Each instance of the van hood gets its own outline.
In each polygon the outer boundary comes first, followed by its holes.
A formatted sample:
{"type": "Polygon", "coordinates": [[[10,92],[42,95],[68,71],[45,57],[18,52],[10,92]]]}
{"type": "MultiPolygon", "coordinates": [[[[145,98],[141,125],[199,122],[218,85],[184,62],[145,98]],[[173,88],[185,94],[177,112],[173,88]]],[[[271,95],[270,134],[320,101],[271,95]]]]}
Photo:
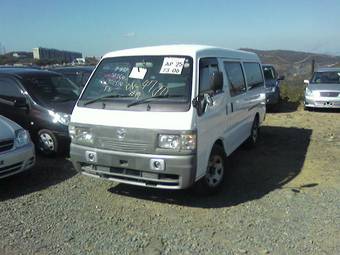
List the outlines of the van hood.
{"type": "Polygon", "coordinates": [[[72,112],[71,123],[85,124],[117,127],[136,128],[168,130],[191,130],[195,129],[193,118],[193,112],[192,108],[186,112],[158,112],[124,111],[112,110],[96,109],[76,106],[72,112]]]}
{"type": "Polygon", "coordinates": [[[315,84],[317,83],[312,83],[308,85],[308,88],[311,90],[317,90],[334,91],[340,91],[340,84],[333,84],[321,83],[315,84]]]}
{"type": "Polygon", "coordinates": [[[52,102],[48,104],[48,107],[55,112],[60,112],[64,113],[71,114],[76,103],[76,101],[69,101],[65,102],[52,102]]]}
{"type": "Polygon", "coordinates": [[[21,128],[19,125],[12,121],[0,115],[0,140],[13,139],[15,136],[15,131],[21,128]]]}

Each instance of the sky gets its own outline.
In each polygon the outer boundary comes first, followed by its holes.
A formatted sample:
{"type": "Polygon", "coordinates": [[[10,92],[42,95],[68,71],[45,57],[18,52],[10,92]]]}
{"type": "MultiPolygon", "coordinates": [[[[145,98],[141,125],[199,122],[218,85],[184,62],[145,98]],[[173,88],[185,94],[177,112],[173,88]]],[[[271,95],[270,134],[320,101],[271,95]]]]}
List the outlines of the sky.
{"type": "Polygon", "coordinates": [[[221,0],[208,0],[204,1],[196,0],[148,0],[110,1],[103,0],[97,1],[79,0],[0,0],[0,46],[5,47],[7,52],[21,50],[30,51],[37,46],[82,52],[84,56],[101,56],[110,51],[127,48],[169,44],[205,44],[236,49],[241,48],[250,48],[266,50],[283,49],[340,55],[340,0],[334,0],[240,0],[235,1],[221,0]]]}

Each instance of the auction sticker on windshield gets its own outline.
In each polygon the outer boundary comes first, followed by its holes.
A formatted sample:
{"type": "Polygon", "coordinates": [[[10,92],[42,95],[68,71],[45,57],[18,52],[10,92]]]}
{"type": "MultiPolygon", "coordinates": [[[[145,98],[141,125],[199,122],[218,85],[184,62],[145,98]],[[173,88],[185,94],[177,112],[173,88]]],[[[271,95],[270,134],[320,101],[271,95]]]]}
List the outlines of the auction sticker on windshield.
{"type": "Polygon", "coordinates": [[[139,79],[143,80],[147,72],[147,69],[146,68],[134,67],[133,68],[129,76],[129,78],[139,79]]]}
{"type": "Polygon", "coordinates": [[[185,58],[179,58],[169,57],[165,57],[160,72],[162,74],[174,74],[179,75],[183,72],[182,71],[184,64],[185,58]]]}

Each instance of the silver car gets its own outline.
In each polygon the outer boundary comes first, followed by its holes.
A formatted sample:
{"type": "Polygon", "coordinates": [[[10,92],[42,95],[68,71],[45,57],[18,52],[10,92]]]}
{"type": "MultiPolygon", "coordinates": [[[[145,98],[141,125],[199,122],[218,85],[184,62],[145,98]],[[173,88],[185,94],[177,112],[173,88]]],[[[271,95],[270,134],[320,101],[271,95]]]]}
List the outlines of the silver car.
{"type": "Polygon", "coordinates": [[[312,79],[303,81],[307,84],[305,91],[305,98],[304,103],[305,109],[314,108],[340,108],[340,68],[321,68],[314,72],[312,79]]]}
{"type": "Polygon", "coordinates": [[[0,179],[30,169],[35,163],[35,153],[34,146],[31,140],[28,132],[14,122],[0,115],[0,179]]]}

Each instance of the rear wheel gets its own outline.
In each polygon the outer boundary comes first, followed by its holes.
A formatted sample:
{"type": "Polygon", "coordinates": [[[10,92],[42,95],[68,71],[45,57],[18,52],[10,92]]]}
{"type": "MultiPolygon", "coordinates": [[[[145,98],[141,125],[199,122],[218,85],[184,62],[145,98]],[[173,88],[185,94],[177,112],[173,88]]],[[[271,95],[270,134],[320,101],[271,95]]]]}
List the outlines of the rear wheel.
{"type": "Polygon", "coordinates": [[[55,136],[51,131],[45,129],[38,131],[38,142],[37,147],[38,145],[38,149],[43,155],[47,156],[51,156],[56,154],[58,150],[58,144],[57,140],[55,136]]]}
{"type": "Polygon", "coordinates": [[[206,173],[206,175],[197,182],[194,187],[196,192],[200,194],[206,195],[210,195],[215,193],[219,191],[223,185],[224,181],[226,164],[225,155],[224,151],[222,147],[218,145],[214,145],[210,155],[206,173]]]}

